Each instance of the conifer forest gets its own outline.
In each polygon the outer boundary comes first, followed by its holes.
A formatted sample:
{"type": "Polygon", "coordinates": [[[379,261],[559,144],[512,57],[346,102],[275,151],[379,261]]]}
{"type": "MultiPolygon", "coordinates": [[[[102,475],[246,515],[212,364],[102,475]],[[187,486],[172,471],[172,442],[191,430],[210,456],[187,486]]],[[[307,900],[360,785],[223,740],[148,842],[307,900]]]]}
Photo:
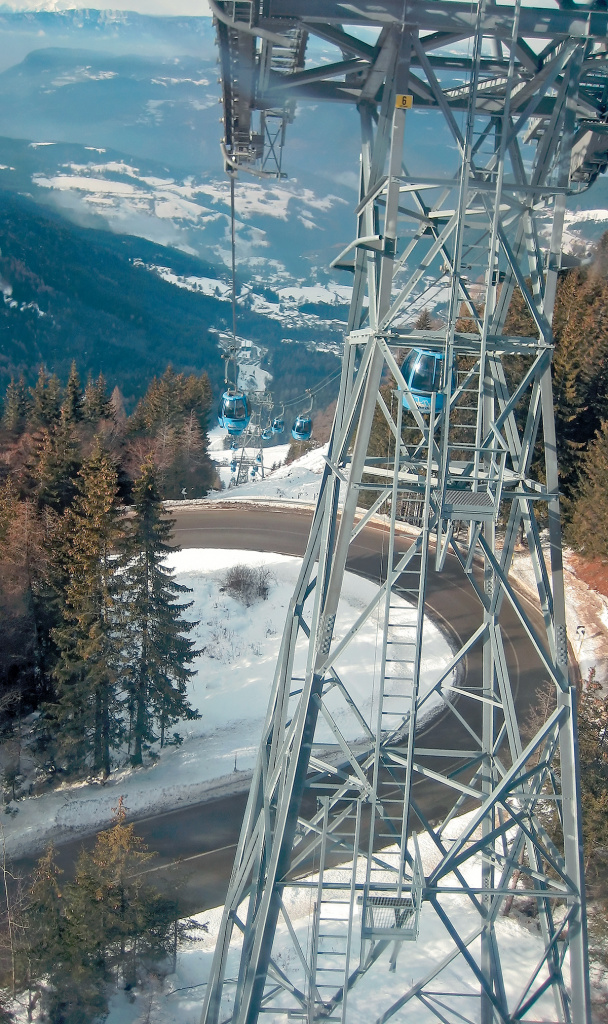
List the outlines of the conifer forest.
{"type": "MultiPolygon", "coordinates": [[[[11,379],[4,397],[1,432],[0,535],[0,613],[3,639],[0,648],[0,707],[2,739],[27,743],[37,762],[37,780],[27,790],[35,793],[66,779],[107,778],[113,770],[154,757],[153,747],[180,743],[179,722],[197,717],[185,695],[195,653],[186,591],[162,564],[171,544],[172,521],[164,514],[163,499],[185,493],[199,498],[214,484],[215,472],[207,453],[206,427],[212,393],[206,376],[178,374],[170,367],[151,383],[130,417],[117,387],[110,396],[102,375],[83,384],[74,364],[66,382],[42,366],[34,383],[11,379]]],[[[7,998],[26,991],[30,1020],[36,1005],[48,1020],[83,1022],[105,1017],[110,984],[133,986],[152,966],[174,955],[184,927],[176,923],[176,901],[140,883],[134,874],[148,856],[120,804],[113,829],[101,833],[94,849],[79,858],[74,879],[64,883],[49,848],[28,885],[14,879],[7,889],[0,941],[0,968],[7,998]]],[[[14,768],[3,773],[5,794],[20,796],[22,779],[14,768]]]]}

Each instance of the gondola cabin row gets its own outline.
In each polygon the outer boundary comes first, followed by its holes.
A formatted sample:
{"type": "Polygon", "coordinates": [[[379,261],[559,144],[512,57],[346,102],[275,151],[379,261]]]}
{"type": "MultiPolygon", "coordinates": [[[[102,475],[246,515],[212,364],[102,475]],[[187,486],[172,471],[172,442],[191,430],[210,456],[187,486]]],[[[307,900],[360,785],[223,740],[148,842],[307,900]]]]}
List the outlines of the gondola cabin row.
{"type": "Polygon", "coordinates": [[[251,416],[249,404],[246,397],[242,392],[234,390],[226,390],[221,397],[218,409],[218,422],[221,427],[227,430],[230,435],[237,436],[242,434],[249,424],[251,416]]]}
{"type": "MultiPolygon", "coordinates": [[[[443,407],[444,396],[442,392],[444,356],[443,352],[433,351],[415,348],[410,351],[402,366],[402,373],[416,405],[421,411],[430,410],[432,392],[436,393],[435,409],[438,413],[443,407]]],[[[452,374],[452,391],[456,385],[456,371],[453,367],[452,374]]],[[[403,401],[404,408],[409,408],[409,399],[404,394],[403,401]]]]}

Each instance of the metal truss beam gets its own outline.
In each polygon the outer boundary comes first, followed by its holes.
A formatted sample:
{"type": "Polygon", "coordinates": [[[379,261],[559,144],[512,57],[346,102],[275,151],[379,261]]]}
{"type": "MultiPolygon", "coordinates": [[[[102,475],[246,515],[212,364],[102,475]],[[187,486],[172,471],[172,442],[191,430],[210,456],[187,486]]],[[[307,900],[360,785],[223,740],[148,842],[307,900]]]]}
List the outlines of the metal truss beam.
{"type": "MultiPolygon", "coordinates": [[[[308,545],[287,617],[265,725],[208,985],[204,1024],[254,1024],[262,1013],[284,1020],[356,1022],[364,1016],[372,983],[377,1024],[391,1020],[491,1023],[538,1020],[590,1024],[576,747],[575,689],[569,677],[551,379],[552,323],[566,197],[585,162],[573,163],[581,110],[590,103],[586,68],[605,48],[606,14],[585,9],[543,10],[485,3],[355,3],[271,0],[248,8],[247,39],[284,40],[286,31],[315,32],[344,50],[344,63],[328,67],[358,103],[361,129],[360,188],[353,239],[334,263],[352,274],[353,288],[338,405],[308,545]],[[353,541],[378,510],[387,514],[383,577],[375,596],[347,630],[340,624],[340,596],[353,541]],[[470,593],[476,612],[453,641],[452,659],[430,682],[423,672],[430,591],[442,580],[456,580],[470,593]],[[507,981],[502,914],[521,899],[534,901],[540,954],[507,981]],[[402,99],[415,82],[454,157],[431,167],[402,99]],[[442,373],[427,404],[419,403],[402,371],[402,349],[412,346],[442,353],[442,373]],[[378,624],[378,656],[366,699],[355,693],[344,661],[371,620],[378,624]],[[525,536],[534,573],[535,594],[522,594],[509,576],[517,543],[525,536]],[[437,953],[429,946],[422,971],[407,957],[431,926],[444,937],[437,953]],[[314,893],[309,928],[300,927],[288,895],[314,893]],[[466,40],[458,85],[440,50],[466,40]],[[382,998],[381,965],[402,980],[401,995],[382,998]],[[382,27],[375,46],[352,35],[361,23],[382,27]],[[525,337],[508,320],[515,303],[528,314],[525,337]],[[415,325],[425,306],[435,314],[429,330],[415,325]],[[549,705],[545,720],[533,711],[541,696],[549,705]],[[410,526],[404,535],[397,524],[404,509],[410,526]]],[[[236,5],[213,1],[217,17],[225,27],[236,5]]],[[[297,91],[308,68],[294,72],[297,91]]]]}
{"type": "MultiPolygon", "coordinates": [[[[473,70],[470,46],[478,26],[477,5],[441,0],[403,4],[402,0],[373,4],[351,4],[321,0],[209,0],[217,23],[221,59],[225,125],[224,152],[228,168],[243,167],[262,176],[281,176],[285,129],[293,118],[295,100],[359,103],[380,100],[392,27],[404,25],[416,41],[407,80],[402,85],[419,108],[466,111],[470,100],[468,83],[461,84],[457,72],[473,70]],[[315,64],[305,58],[309,36],[334,43],[339,60],[315,64]],[[373,46],[352,33],[362,26],[379,34],[373,46]],[[430,68],[440,76],[431,83],[430,68]]],[[[484,79],[476,92],[479,109],[502,111],[510,64],[509,41],[514,52],[512,111],[523,110],[529,97],[535,97],[535,135],[546,133],[556,97],[542,82],[552,74],[572,40],[586,38],[597,42],[586,48],[576,100],[580,126],[574,146],[575,181],[586,184],[593,180],[608,162],[608,137],[604,125],[605,101],[604,86],[608,59],[603,40],[608,36],[608,13],[572,4],[562,10],[523,8],[518,16],[517,38],[512,39],[513,7],[488,3],[484,6],[482,31],[493,47],[478,60],[484,79]]]]}

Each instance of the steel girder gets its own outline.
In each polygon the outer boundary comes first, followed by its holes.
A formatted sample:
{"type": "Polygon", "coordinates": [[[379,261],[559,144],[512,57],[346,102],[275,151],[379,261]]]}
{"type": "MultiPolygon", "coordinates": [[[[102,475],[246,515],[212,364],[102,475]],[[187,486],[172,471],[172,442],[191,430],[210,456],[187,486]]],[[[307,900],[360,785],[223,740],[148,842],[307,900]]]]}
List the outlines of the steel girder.
{"type": "MultiPolygon", "coordinates": [[[[404,5],[403,0],[375,4],[301,0],[209,0],[217,25],[222,77],[225,134],[222,145],[227,166],[266,176],[281,176],[285,129],[293,117],[296,100],[360,103],[381,101],[388,55],[385,44],[391,27],[404,25],[420,41],[411,58],[405,91],[413,95],[416,108],[467,110],[470,84],[457,80],[457,72],[472,70],[471,48],[477,27],[477,4],[419,0],[404,5]],[[308,37],[324,40],[336,46],[336,60],[330,63],[305,61],[308,37]],[[377,37],[373,43],[360,37],[361,27],[377,37]],[[436,76],[435,87],[427,80],[430,67],[436,76]]],[[[479,62],[485,78],[475,100],[480,111],[502,111],[513,46],[511,111],[527,118],[530,97],[538,95],[533,128],[536,138],[548,127],[555,100],[554,91],[543,87],[543,80],[553,75],[556,52],[572,39],[588,39],[575,102],[578,126],[574,141],[574,181],[589,184],[606,165],[608,158],[608,136],[606,132],[606,93],[608,13],[568,3],[564,10],[521,8],[517,39],[511,39],[513,20],[511,5],[486,4],[483,10],[483,32],[491,46],[479,62]]]]}
{"type": "MultiPolygon", "coordinates": [[[[358,92],[361,129],[360,193],[355,237],[334,263],[353,273],[353,291],[336,416],[307,550],[286,622],[273,688],[207,990],[203,1021],[251,1024],[263,1013],[282,1019],[355,1021],[365,1013],[378,1021],[504,1022],[541,1020],[586,1024],[590,1021],[576,752],[575,690],[568,674],[555,434],[551,386],[552,320],[577,119],[590,100],[581,83],[603,42],[590,34],[593,25],[606,32],[603,13],[500,7],[481,3],[375,4],[368,20],[383,26],[358,92]],[[478,619],[453,642],[453,658],[426,690],[420,686],[428,580],[456,570],[477,601],[478,619]],[[386,556],[381,585],[353,626],[340,625],[339,601],[351,545],[376,511],[387,513],[386,556]],[[437,133],[442,128],[453,147],[454,165],[429,167],[400,97],[407,95],[418,67],[437,133]],[[509,952],[500,916],[523,899],[532,901],[540,939],[538,959],[504,981],[509,952]],[[401,371],[401,350],[414,346],[443,353],[443,376],[429,407],[419,408],[401,371]],[[380,646],[366,701],[357,695],[340,666],[368,622],[376,620],[380,646]],[[459,88],[444,66],[431,62],[421,26],[453,42],[454,21],[467,26],[469,41],[453,58],[467,64],[459,88]],[[509,575],[519,536],[526,540],[534,573],[534,594],[522,594],[509,575]],[[424,942],[433,921],[445,938],[439,950],[425,948],[424,969],[408,953],[424,942]],[[309,931],[298,925],[293,893],[311,896],[309,931]],[[400,971],[400,996],[381,997],[384,970],[400,971]],[[422,306],[434,307],[435,323],[416,326],[422,306]],[[396,521],[404,504],[411,515],[405,536],[396,521]],[[511,647],[509,621],[520,631],[517,650],[511,647]],[[532,664],[523,684],[518,657],[532,664]],[[378,421],[386,424],[379,451],[378,421]]],[[[361,24],[369,5],[311,4],[280,4],[288,18],[342,44],[350,23],[361,24]]],[[[259,14],[254,31],[277,32],[275,3],[259,14]]]]}

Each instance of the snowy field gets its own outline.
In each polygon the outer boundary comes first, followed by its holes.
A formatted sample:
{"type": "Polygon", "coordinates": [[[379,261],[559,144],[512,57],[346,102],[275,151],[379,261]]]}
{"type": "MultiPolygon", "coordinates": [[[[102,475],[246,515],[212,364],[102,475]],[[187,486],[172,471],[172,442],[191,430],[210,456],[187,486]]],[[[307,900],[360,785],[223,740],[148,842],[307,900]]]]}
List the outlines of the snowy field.
{"type": "MultiPolygon", "coordinates": [[[[226,432],[218,426],[209,431],[209,453],[218,468],[218,474],[225,490],[213,493],[208,500],[213,500],[219,496],[226,496],[226,491],[234,489],[236,481],[236,474],[231,471],[230,464],[234,455],[240,460],[241,448],[233,451],[229,448],[224,448],[226,432]]],[[[288,441],[287,443],[264,448],[263,455],[265,476],[269,473],[275,473],[283,464],[287,456],[290,446],[288,441]]],[[[259,450],[255,448],[245,448],[245,457],[253,459],[259,450]]],[[[241,485],[238,490],[239,496],[246,493],[243,488],[249,485],[241,485]]],[[[245,370],[245,366],[239,366],[239,374],[245,370]]],[[[318,491],[319,478],[315,477],[318,491]]],[[[266,481],[259,481],[263,486],[266,481]]]]}
{"type": "MultiPolygon", "coordinates": [[[[219,429],[210,431],[210,457],[218,464],[220,478],[225,489],[219,492],[213,492],[205,501],[221,501],[228,497],[249,498],[261,498],[314,503],[318,496],[322,472],[325,465],[324,457],[327,453],[328,444],[307,453],[287,466],[283,465],[289,449],[289,443],[264,448],[265,479],[252,479],[247,483],[235,487],[235,476],[230,469],[232,453],[229,449],[223,449],[222,444],[225,433],[219,429]]],[[[255,456],[257,449],[246,449],[246,454],[255,456]]],[[[240,456],[240,448],[236,454],[240,456]]]]}
{"type": "MultiPolygon", "coordinates": [[[[591,669],[595,670],[597,681],[606,689],[608,685],[608,598],[594,590],[576,574],[571,550],[566,548],[564,552],[564,580],[566,603],[566,620],[568,636],[583,679],[587,678],[591,669]]],[[[512,569],[512,576],[521,584],[535,594],[536,588],[533,567],[527,551],[515,554],[512,569]]],[[[543,546],[548,547],[548,538],[545,531],[543,535],[543,546]]]]}
{"type": "MultiPolygon", "coordinates": [[[[608,599],[591,588],[575,574],[571,550],[564,549],[566,612],[568,635],[583,678],[587,678],[590,670],[595,668],[597,681],[608,688],[608,599]]],[[[310,503],[314,503],[318,497],[321,475],[325,466],[324,457],[327,453],[327,445],[308,453],[288,466],[282,465],[267,474],[265,480],[258,479],[235,488],[230,486],[230,452],[222,453],[213,448],[212,458],[226,464],[219,470],[222,480],[228,489],[214,494],[207,500],[218,501],[234,498],[310,503]]],[[[534,572],[527,550],[515,553],[511,574],[519,585],[530,591],[534,604],[538,601],[534,572]]],[[[284,461],[289,446],[278,446],[268,449],[268,465],[284,461]]],[[[543,533],[543,545],[547,547],[548,537],[543,533]]],[[[214,444],[219,445],[220,431],[214,444]]]]}
{"type": "MultiPolygon", "coordinates": [[[[197,943],[178,954],[176,972],[148,990],[136,993],[132,1003],[122,991],[112,998],[108,1024],[135,1024],[144,1020],[150,1024],[198,1024],[221,916],[221,907],[198,915],[196,920],[209,929],[197,943]]],[[[453,950],[453,944],[444,926],[430,905],[424,902],[421,916],[419,937],[416,943],[402,942],[395,972],[388,971],[392,946],[382,955],[377,968],[362,979],[349,996],[348,1019],[355,1024],[374,1021],[429,970],[429,950],[435,963],[453,950]]],[[[534,923],[527,924],[515,915],[498,919],[496,929],[507,995],[514,1008],[541,954],[542,946],[534,923]]],[[[456,958],[438,983],[430,987],[440,991],[449,988],[462,994],[457,1008],[462,1017],[449,1016],[449,1020],[479,1020],[479,1000],[469,972],[460,958],[456,958]]],[[[313,905],[317,889],[289,889],[283,896],[299,942],[306,955],[311,939],[313,905]]],[[[442,906],[459,925],[462,934],[470,934],[478,928],[479,919],[465,895],[457,892],[440,898],[442,906]]],[[[304,989],[304,980],[294,947],[285,924],[278,925],[273,957],[304,989]]],[[[397,1015],[395,1021],[419,1024],[436,1024],[437,1018],[416,999],[397,1015]]],[[[538,1021],[555,1021],[555,1007],[552,996],[545,993],[534,1007],[531,1019],[538,1021]]],[[[421,836],[420,849],[425,875],[429,874],[437,861],[437,854],[429,837],[421,836]]],[[[241,947],[240,938],[231,944],[227,973],[228,978],[236,978],[241,947]]],[[[459,835],[468,815],[455,819],[442,838],[447,845],[459,835]]],[[[342,916],[345,909],[337,904],[334,927],[325,922],[324,931],[331,929],[337,937],[343,934],[342,916]]],[[[478,860],[467,868],[466,876],[469,883],[480,884],[480,865],[478,860]]],[[[352,970],[358,958],[358,928],[355,922],[352,970]]],[[[330,873],[333,881],[350,877],[345,870],[336,869],[330,873]]],[[[263,1015],[269,1024],[286,1020],[268,1011],[263,1015]]],[[[455,876],[446,876],[445,885],[459,889],[455,876]]],[[[479,943],[474,941],[469,948],[479,962],[479,943]]],[[[337,957],[335,966],[344,967],[337,957]]]]}
{"type": "MultiPolygon", "coordinates": [[[[156,764],[115,772],[105,784],[94,782],[67,785],[42,796],[28,797],[10,805],[3,822],[7,853],[12,856],[42,848],[50,838],[57,842],[107,826],[121,794],[130,815],[142,816],[230,793],[245,788],[256,756],[278,653],[284,620],[300,566],[300,558],[258,552],[193,549],[172,555],[177,581],[192,589],[187,617],[199,623],[190,635],[201,652],[193,666],[197,673],[189,685],[188,697],[201,719],[175,726],[184,740],[180,747],[164,747],[156,764]],[[235,564],[268,569],[271,581],[269,598],[249,607],[222,591],[226,570],[235,564]]],[[[378,614],[373,614],[336,663],[336,669],[348,682],[348,691],[371,722],[378,676],[376,640],[381,627],[378,614]]],[[[376,592],[376,586],[348,572],[334,632],[338,640],[344,635],[376,592]]],[[[452,657],[447,642],[433,623],[427,620],[423,650],[422,688],[428,691],[452,657]]],[[[327,701],[347,739],[357,740],[361,728],[335,691],[327,701]]],[[[302,674],[305,666],[306,642],[302,639],[293,673],[302,674]]],[[[435,699],[433,694],[428,702],[429,711],[435,699]]],[[[403,601],[403,614],[411,614],[403,601]]]]}

